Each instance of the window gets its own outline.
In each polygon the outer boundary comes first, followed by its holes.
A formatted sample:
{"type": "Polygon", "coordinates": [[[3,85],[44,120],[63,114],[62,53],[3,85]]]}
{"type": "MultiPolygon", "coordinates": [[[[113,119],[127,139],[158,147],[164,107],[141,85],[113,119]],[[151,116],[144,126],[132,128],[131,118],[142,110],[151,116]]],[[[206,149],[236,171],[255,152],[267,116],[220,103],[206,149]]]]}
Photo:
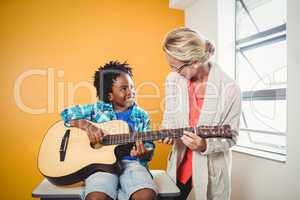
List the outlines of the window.
{"type": "Polygon", "coordinates": [[[237,145],[253,149],[285,155],[286,151],[287,104],[286,96],[287,82],[286,29],[286,0],[236,0],[235,4],[236,8],[236,33],[235,44],[236,48],[235,65],[235,78],[241,87],[242,93],[242,101],[241,130],[237,145]]]}

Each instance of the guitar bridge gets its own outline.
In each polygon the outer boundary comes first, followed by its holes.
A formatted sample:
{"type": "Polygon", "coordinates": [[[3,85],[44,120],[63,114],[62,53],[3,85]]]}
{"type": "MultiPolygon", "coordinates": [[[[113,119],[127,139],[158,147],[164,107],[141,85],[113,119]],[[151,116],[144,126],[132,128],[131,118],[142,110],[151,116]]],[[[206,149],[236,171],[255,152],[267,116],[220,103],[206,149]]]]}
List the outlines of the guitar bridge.
{"type": "Polygon", "coordinates": [[[70,129],[67,129],[62,139],[59,152],[60,154],[60,161],[64,161],[65,159],[67,148],[69,140],[70,134],[70,129]]]}

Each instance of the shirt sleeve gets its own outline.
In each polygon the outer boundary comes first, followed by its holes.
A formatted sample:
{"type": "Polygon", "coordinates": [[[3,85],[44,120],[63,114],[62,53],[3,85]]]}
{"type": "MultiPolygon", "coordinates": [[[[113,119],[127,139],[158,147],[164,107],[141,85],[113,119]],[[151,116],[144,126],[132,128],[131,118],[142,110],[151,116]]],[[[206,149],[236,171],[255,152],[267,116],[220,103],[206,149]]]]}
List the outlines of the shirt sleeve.
{"type": "Polygon", "coordinates": [[[64,122],[65,126],[69,127],[70,126],[69,121],[74,120],[84,119],[91,120],[92,116],[92,115],[94,112],[94,105],[92,104],[86,104],[84,105],[77,105],[66,109],[62,111],[60,115],[61,117],[64,122]]]}

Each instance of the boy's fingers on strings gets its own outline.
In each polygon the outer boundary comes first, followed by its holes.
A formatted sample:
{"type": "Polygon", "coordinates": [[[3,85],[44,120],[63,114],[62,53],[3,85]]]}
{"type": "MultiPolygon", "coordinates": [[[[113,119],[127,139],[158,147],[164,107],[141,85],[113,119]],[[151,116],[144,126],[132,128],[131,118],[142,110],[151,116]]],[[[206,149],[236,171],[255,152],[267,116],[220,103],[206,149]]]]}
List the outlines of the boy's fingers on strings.
{"type": "Polygon", "coordinates": [[[136,141],[136,147],[138,155],[141,154],[141,150],[142,152],[141,147],[141,146],[139,141],[136,141]]]}
{"type": "Polygon", "coordinates": [[[169,142],[169,138],[167,137],[165,138],[164,138],[163,142],[164,144],[168,144],[169,142]]]}
{"type": "Polygon", "coordinates": [[[91,123],[88,127],[88,130],[87,130],[90,136],[91,136],[91,140],[95,143],[100,143],[102,140],[104,133],[104,131],[100,128],[92,124],[91,123]]]}
{"type": "Polygon", "coordinates": [[[144,145],[143,141],[140,141],[141,153],[143,154],[147,152],[147,150],[144,145]]]}
{"type": "Polygon", "coordinates": [[[145,148],[145,147],[143,142],[141,141],[136,141],[136,145],[134,146],[136,146],[137,156],[139,156],[143,155],[149,151],[145,148]]]}
{"type": "Polygon", "coordinates": [[[168,137],[166,137],[163,141],[164,144],[173,144],[173,139],[168,137]]]}
{"type": "Polygon", "coordinates": [[[130,154],[132,156],[137,156],[137,153],[136,148],[137,147],[133,146],[131,151],[130,154]]]}
{"type": "Polygon", "coordinates": [[[100,143],[101,141],[100,136],[101,135],[97,133],[93,134],[95,135],[95,141],[96,143],[100,143]]]}
{"type": "Polygon", "coordinates": [[[95,143],[95,138],[93,134],[92,133],[88,133],[88,136],[91,143],[95,143]]]}
{"type": "Polygon", "coordinates": [[[104,136],[104,135],[103,131],[99,128],[98,128],[97,132],[94,133],[96,137],[97,143],[101,143],[104,136]]]}

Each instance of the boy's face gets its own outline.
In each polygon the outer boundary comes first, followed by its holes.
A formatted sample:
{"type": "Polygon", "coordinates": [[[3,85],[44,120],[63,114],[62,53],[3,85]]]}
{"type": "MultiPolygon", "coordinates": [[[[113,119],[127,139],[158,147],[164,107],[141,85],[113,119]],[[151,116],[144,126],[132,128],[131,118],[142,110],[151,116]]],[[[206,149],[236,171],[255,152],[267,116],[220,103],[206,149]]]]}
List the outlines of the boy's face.
{"type": "Polygon", "coordinates": [[[134,104],[135,100],[135,90],[134,86],[133,81],[129,75],[127,74],[121,74],[121,75],[117,77],[113,84],[111,93],[109,93],[109,99],[110,101],[113,105],[117,112],[118,111],[124,111],[134,104]]]}

